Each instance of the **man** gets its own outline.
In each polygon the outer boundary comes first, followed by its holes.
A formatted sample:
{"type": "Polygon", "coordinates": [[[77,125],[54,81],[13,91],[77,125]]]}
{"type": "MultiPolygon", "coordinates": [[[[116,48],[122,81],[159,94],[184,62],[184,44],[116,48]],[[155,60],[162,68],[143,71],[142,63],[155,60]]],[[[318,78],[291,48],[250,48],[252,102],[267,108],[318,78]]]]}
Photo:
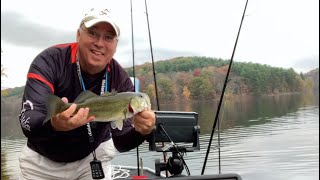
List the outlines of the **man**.
{"type": "Polygon", "coordinates": [[[149,109],[139,113],[132,118],[125,120],[123,130],[111,128],[110,122],[94,122],[94,117],[88,116],[90,109],[82,108],[74,115],[76,104],[72,105],[66,110],[45,123],[47,98],[49,94],[54,94],[62,98],[63,102],[73,102],[82,91],[89,90],[99,95],[112,90],[119,92],[134,91],[133,85],[128,75],[113,57],[116,52],[120,30],[106,9],[101,10],[91,9],[82,20],[77,31],[77,42],[57,45],[46,49],[36,56],[31,65],[28,74],[22,104],[22,108],[19,118],[24,135],[29,139],[23,149],[19,160],[21,172],[20,179],[69,179],[92,179],[92,168],[90,162],[99,167],[101,162],[105,179],[111,179],[110,161],[115,153],[115,148],[120,152],[128,151],[140,145],[150,134],[155,124],[155,113],[149,109]]]}

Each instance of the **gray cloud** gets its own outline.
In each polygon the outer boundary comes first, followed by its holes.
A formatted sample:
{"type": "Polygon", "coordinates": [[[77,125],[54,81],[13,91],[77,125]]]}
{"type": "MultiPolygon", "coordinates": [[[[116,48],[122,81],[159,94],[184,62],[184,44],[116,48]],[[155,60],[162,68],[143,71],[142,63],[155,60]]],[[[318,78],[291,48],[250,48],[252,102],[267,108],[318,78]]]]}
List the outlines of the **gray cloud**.
{"type": "MultiPolygon", "coordinates": [[[[164,60],[176,57],[183,56],[201,56],[199,53],[187,51],[177,51],[175,50],[158,47],[153,47],[153,59],[155,62],[160,60],[164,60]]],[[[149,47],[142,47],[140,48],[135,48],[134,59],[134,64],[136,65],[140,65],[146,63],[152,63],[152,58],[151,51],[149,47]]],[[[131,67],[133,64],[132,49],[128,48],[119,51],[119,55],[117,60],[121,62],[124,67],[131,67]]]]}
{"type": "Polygon", "coordinates": [[[319,68],[319,55],[315,55],[313,56],[307,57],[293,61],[292,66],[299,74],[301,72],[305,73],[309,71],[314,69],[319,68]]]}
{"type": "Polygon", "coordinates": [[[56,29],[46,26],[32,22],[25,18],[20,14],[12,12],[1,12],[1,39],[13,44],[20,46],[26,46],[30,47],[41,48],[65,42],[70,42],[75,41],[76,37],[75,32],[64,31],[56,29]]]}
{"type": "MultiPolygon", "coordinates": [[[[1,39],[9,43],[20,46],[25,46],[39,48],[45,48],[55,44],[65,43],[68,42],[72,42],[76,40],[76,30],[72,31],[64,31],[57,28],[54,28],[35,23],[25,18],[20,14],[13,12],[5,11],[1,13],[1,39]]],[[[145,47],[135,47],[135,56],[136,64],[141,64],[151,59],[149,44],[150,43],[139,37],[135,37],[135,44],[145,44],[145,47]]],[[[120,40],[118,49],[119,49],[121,57],[132,59],[132,55],[131,38],[128,30],[127,33],[122,35],[120,40]]],[[[187,52],[183,52],[175,51],[167,49],[159,48],[154,48],[154,60],[164,59],[169,58],[176,56],[181,56],[187,54],[187,52]]],[[[126,64],[130,66],[130,63],[126,64]]]]}
{"type": "MultiPolygon", "coordinates": [[[[14,45],[32,47],[43,49],[52,45],[61,43],[72,42],[76,40],[76,30],[72,31],[64,31],[57,28],[54,28],[35,23],[25,18],[20,14],[13,12],[3,11],[5,12],[1,12],[1,39],[14,45]]],[[[124,67],[131,67],[133,63],[131,38],[131,34],[127,28],[122,35],[120,40],[118,49],[119,51],[119,61],[121,61],[124,67]]],[[[151,51],[149,46],[149,42],[139,36],[134,38],[135,42],[135,64],[138,65],[148,62],[152,63],[151,51]]],[[[182,56],[202,56],[199,53],[187,51],[180,51],[153,46],[153,55],[154,61],[162,60],[182,56]]],[[[291,66],[298,72],[306,72],[319,67],[319,54],[301,59],[298,59],[291,62],[291,66]]]]}

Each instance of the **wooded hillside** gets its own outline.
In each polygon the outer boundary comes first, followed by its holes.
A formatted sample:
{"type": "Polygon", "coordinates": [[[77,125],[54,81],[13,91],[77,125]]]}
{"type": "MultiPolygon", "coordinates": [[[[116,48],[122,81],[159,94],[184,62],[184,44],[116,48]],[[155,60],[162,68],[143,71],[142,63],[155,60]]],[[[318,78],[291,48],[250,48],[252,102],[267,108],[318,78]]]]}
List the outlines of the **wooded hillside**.
{"type": "MultiPolygon", "coordinates": [[[[223,86],[229,65],[229,61],[227,60],[204,57],[178,57],[173,59],[155,63],[156,80],[159,98],[163,102],[167,102],[183,100],[202,99],[215,99],[220,97],[223,86]]],[[[313,82],[305,78],[303,74],[297,74],[292,68],[287,69],[258,64],[256,63],[233,62],[226,89],[226,93],[231,94],[243,95],[252,94],[258,95],[271,94],[305,92],[309,92],[314,86],[313,82]]],[[[146,92],[153,98],[155,97],[155,84],[151,62],[135,67],[135,75],[140,81],[140,87],[141,91],[146,92]]],[[[133,76],[133,68],[128,68],[127,70],[130,76],[133,76]]]]}
{"type": "MultiPolygon", "coordinates": [[[[160,103],[177,102],[192,100],[198,100],[215,99],[220,98],[221,93],[229,65],[229,61],[220,59],[201,57],[179,57],[169,60],[156,62],[155,65],[157,88],[160,103]]],[[[305,74],[298,74],[292,69],[277,68],[266,65],[251,63],[233,62],[226,91],[226,93],[231,99],[233,94],[242,95],[248,95],[252,94],[259,95],[285,93],[310,93],[314,92],[319,94],[319,70],[318,68],[305,74]]],[[[1,91],[1,125],[6,125],[6,128],[2,128],[1,134],[7,134],[21,136],[22,131],[16,131],[16,127],[20,126],[18,118],[21,106],[21,98],[25,87],[18,87],[1,91]]],[[[135,66],[135,75],[140,81],[140,91],[148,93],[154,105],[156,101],[155,84],[153,74],[152,63],[135,66]]],[[[133,67],[126,69],[130,76],[133,76],[133,67]]]]}

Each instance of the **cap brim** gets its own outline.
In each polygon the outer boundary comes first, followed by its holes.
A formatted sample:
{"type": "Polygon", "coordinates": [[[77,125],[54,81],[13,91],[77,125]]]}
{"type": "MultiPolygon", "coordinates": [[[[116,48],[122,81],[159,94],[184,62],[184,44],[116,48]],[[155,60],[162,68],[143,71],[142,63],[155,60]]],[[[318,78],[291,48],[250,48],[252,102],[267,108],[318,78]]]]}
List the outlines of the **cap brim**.
{"type": "Polygon", "coordinates": [[[96,18],[98,19],[93,19],[86,22],[84,22],[85,27],[88,28],[89,28],[98,23],[104,22],[110,24],[113,28],[116,33],[117,37],[121,34],[118,33],[120,33],[117,26],[110,20],[108,19],[100,19],[96,18]]]}

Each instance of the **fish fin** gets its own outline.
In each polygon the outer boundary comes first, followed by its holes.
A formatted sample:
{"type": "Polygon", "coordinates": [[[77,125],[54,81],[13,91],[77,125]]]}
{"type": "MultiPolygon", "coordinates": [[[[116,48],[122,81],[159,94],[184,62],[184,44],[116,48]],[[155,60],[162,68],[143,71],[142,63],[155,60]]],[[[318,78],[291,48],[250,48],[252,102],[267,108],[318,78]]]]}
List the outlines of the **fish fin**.
{"type": "Polygon", "coordinates": [[[124,107],[123,112],[125,119],[127,118],[127,108],[125,108],[124,107]]]}
{"type": "Polygon", "coordinates": [[[100,96],[106,97],[116,95],[109,92],[105,92],[105,93],[100,96]]]}
{"type": "Polygon", "coordinates": [[[112,89],[110,93],[113,94],[117,94],[117,91],[114,89],[112,89]]]}
{"type": "Polygon", "coordinates": [[[85,102],[85,100],[89,99],[90,98],[98,96],[98,95],[88,90],[81,92],[77,98],[76,98],[74,102],[78,104],[85,102]]]}
{"type": "Polygon", "coordinates": [[[92,121],[103,122],[108,122],[106,119],[96,118],[92,121]]]}
{"type": "Polygon", "coordinates": [[[106,92],[100,96],[112,96],[117,94],[117,92],[114,88],[111,92],[106,92]]]}
{"type": "Polygon", "coordinates": [[[49,94],[47,104],[46,102],[47,111],[47,115],[43,123],[44,124],[48,121],[53,117],[67,109],[70,105],[62,101],[62,99],[55,95],[51,94],[49,94]]]}
{"type": "Polygon", "coordinates": [[[118,120],[116,121],[112,121],[111,124],[112,129],[119,128],[117,129],[122,130],[123,126],[123,120],[118,120]]]}
{"type": "Polygon", "coordinates": [[[114,121],[112,121],[111,123],[110,121],[111,128],[114,129],[116,128],[116,125],[114,121]]]}

